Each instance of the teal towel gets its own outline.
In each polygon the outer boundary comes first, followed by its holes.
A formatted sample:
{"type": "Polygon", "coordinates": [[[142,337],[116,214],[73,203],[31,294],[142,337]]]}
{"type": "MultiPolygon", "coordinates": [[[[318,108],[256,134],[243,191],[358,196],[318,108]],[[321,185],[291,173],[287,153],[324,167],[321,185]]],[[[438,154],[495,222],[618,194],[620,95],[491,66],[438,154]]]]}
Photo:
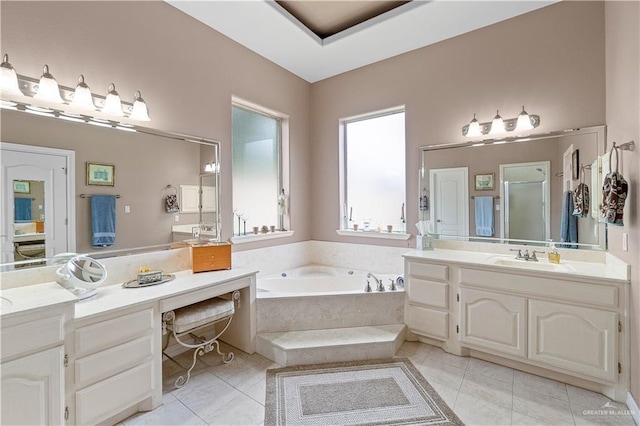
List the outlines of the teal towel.
{"type": "Polygon", "coordinates": [[[114,245],[115,243],[116,196],[112,195],[91,195],[91,202],[92,236],[92,246],[95,248],[108,247],[114,245]]]}
{"type": "Polygon", "coordinates": [[[494,235],[494,216],[493,212],[494,200],[494,196],[475,196],[475,211],[476,233],[477,236],[485,236],[489,237],[494,235]]]}
{"type": "Polygon", "coordinates": [[[23,221],[30,222],[32,219],[32,202],[31,198],[14,198],[14,221],[23,221]]]}

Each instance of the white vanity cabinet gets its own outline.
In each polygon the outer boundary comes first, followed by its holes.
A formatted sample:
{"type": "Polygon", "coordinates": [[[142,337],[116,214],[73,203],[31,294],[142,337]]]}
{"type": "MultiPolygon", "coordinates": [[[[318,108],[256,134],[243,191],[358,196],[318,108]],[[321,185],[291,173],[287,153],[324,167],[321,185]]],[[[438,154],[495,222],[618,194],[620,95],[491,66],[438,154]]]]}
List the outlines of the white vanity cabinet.
{"type": "Polygon", "coordinates": [[[608,271],[606,265],[585,267],[585,273],[554,273],[524,267],[506,267],[482,263],[482,255],[461,252],[438,250],[434,252],[418,252],[415,256],[405,255],[406,298],[405,307],[405,320],[411,332],[429,343],[439,342],[444,350],[459,355],[470,355],[598,391],[618,401],[624,401],[629,384],[629,361],[628,312],[629,282],[608,271]]]}
{"type": "Polygon", "coordinates": [[[405,321],[410,331],[416,334],[440,340],[445,340],[449,338],[449,330],[450,316],[449,312],[450,286],[447,281],[449,276],[449,267],[445,265],[416,262],[405,260],[406,277],[405,288],[406,293],[405,321]]]}
{"type": "Polygon", "coordinates": [[[63,425],[69,412],[65,405],[65,329],[73,315],[73,308],[71,304],[64,304],[50,307],[45,310],[40,309],[13,316],[3,317],[1,327],[1,405],[0,424],[7,425],[21,424],[36,425],[63,425]]]}
{"type": "Polygon", "coordinates": [[[161,397],[161,389],[154,383],[155,377],[159,377],[158,364],[153,358],[160,359],[159,320],[158,313],[151,304],[147,306],[115,312],[110,312],[77,321],[74,339],[76,358],[74,363],[75,379],[75,423],[80,424],[95,424],[103,422],[133,407],[144,409],[152,409],[150,400],[159,392],[161,397]],[[148,400],[148,407],[138,407],[144,400],[148,400]]]}

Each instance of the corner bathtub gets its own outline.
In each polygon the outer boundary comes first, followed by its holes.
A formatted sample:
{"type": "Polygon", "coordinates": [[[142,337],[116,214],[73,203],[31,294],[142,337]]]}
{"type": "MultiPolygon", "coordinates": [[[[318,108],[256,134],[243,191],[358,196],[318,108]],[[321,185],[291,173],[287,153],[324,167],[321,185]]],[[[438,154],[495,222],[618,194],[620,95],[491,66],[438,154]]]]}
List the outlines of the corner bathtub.
{"type": "Polygon", "coordinates": [[[404,288],[399,288],[395,291],[389,291],[390,278],[397,279],[400,274],[380,274],[373,272],[376,277],[382,280],[385,286],[385,292],[377,292],[374,278],[369,279],[372,292],[365,292],[368,271],[362,271],[318,265],[308,265],[257,279],[257,323],[258,333],[350,327],[384,325],[404,323],[404,288]]]}

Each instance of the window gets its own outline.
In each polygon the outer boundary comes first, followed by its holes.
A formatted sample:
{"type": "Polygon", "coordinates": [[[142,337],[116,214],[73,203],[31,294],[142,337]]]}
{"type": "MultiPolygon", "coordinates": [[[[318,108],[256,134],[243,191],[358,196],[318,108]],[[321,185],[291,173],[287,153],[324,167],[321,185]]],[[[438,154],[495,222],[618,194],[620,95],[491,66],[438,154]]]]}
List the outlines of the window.
{"type": "Polygon", "coordinates": [[[278,230],[284,230],[284,211],[278,203],[284,187],[283,182],[282,140],[284,116],[280,116],[242,105],[234,104],[232,108],[232,182],[234,217],[234,236],[243,235],[251,235],[256,226],[260,234],[263,225],[270,229],[273,225],[278,230]]]}
{"type": "Polygon", "coordinates": [[[341,230],[354,229],[366,231],[387,231],[389,226],[395,232],[406,233],[405,198],[405,110],[394,110],[341,121],[343,166],[341,200],[341,230]]]}

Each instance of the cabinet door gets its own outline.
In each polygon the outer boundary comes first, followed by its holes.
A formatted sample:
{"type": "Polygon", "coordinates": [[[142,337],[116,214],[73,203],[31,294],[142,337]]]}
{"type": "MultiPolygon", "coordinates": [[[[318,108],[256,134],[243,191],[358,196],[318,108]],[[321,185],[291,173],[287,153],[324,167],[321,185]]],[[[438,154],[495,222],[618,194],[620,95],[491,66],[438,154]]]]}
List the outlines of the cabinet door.
{"type": "Polygon", "coordinates": [[[517,356],[526,357],[526,298],[466,288],[461,288],[460,314],[461,318],[460,340],[462,344],[490,349],[499,352],[517,356]]]}
{"type": "Polygon", "coordinates": [[[535,300],[529,300],[529,359],[544,362],[553,366],[574,372],[609,381],[615,381],[617,376],[617,313],[595,309],[535,300]]]}
{"type": "Polygon", "coordinates": [[[63,366],[63,347],[60,346],[12,361],[1,364],[2,373],[1,386],[1,405],[0,424],[7,425],[60,425],[64,423],[63,397],[64,393],[63,366]]]}

